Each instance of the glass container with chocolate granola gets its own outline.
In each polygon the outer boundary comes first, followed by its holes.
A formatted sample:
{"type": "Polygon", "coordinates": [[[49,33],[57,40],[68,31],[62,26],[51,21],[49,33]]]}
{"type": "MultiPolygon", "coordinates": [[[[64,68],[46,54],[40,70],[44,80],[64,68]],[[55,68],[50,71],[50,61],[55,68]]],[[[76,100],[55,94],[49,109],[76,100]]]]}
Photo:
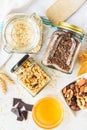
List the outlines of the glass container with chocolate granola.
{"type": "Polygon", "coordinates": [[[30,93],[30,94],[34,96],[49,83],[50,79],[49,75],[33,60],[35,59],[29,58],[29,55],[25,55],[11,70],[11,72],[13,72],[17,75],[18,81],[21,85],[25,87],[30,93]]]}
{"type": "Polygon", "coordinates": [[[59,22],[58,27],[59,28],[58,31],[54,32],[51,39],[45,54],[42,63],[43,61],[43,64],[48,66],[51,67],[55,68],[63,72],[67,73],[71,73],[76,59],[81,45],[82,41],[84,37],[84,30],[74,25],[69,24],[64,22],[59,22]]]}

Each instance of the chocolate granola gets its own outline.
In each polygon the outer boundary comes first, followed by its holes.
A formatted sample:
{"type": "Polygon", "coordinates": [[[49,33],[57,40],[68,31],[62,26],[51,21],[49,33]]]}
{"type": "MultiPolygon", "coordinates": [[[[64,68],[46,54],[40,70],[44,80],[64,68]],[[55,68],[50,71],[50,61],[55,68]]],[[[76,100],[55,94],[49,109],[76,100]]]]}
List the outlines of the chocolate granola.
{"type": "Polygon", "coordinates": [[[54,44],[52,48],[50,50],[49,55],[47,61],[47,63],[52,65],[58,69],[59,68],[61,68],[61,70],[64,70],[68,72],[70,70],[72,62],[76,52],[78,46],[80,42],[76,39],[78,38],[75,38],[74,34],[69,32],[65,32],[67,33],[57,33],[53,35],[53,38],[51,42],[54,42],[54,44]],[[56,39],[55,37],[56,34],[56,39]],[[54,39],[56,40],[53,40],[54,39]]]}

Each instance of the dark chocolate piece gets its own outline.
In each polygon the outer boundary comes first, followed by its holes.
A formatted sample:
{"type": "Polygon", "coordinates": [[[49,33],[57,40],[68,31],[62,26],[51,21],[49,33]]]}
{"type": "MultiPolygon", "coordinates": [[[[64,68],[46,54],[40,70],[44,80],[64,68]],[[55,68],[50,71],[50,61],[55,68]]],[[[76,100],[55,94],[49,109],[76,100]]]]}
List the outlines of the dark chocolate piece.
{"type": "Polygon", "coordinates": [[[22,115],[18,117],[17,118],[18,121],[23,121],[23,116],[22,115]]]}
{"type": "Polygon", "coordinates": [[[25,104],[25,109],[28,111],[32,111],[33,105],[25,104]]]}
{"type": "Polygon", "coordinates": [[[21,113],[24,119],[26,120],[28,115],[28,111],[22,111],[21,113]]]}
{"type": "Polygon", "coordinates": [[[17,108],[12,108],[11,111],[16,115],[17,115],[18,118],[20,115],[19,109],[17,108]]]}
{"type": "Polygon", "coordinates": [[[25,105],[21,102],[20,101],[17,107],[19,109],[20,109],[25,105]]]}
{"type": "Polygon", "coordinates": [[[13,98],[13,105],[14,107],[17,103],[21,102],[21,99],[15,98],[13,98]]]}
{"type": "Polygon", "coordinates": [[[23,121],[24,118],[26,120],[28,115],[28,111],[32,111],[33,105],[29,105],[29,104],[24,103],[21,99],[15,98],[13,99],[13,106],[15,106],[16,105],[16,108],[12,108],[11,110],[15,115],[17,115],[17,119],[18,121],[23,121]],[[24,110],[21,109],[24,107],[24,110]],[[17,105],[16,104],[17,104],[17,105]]]}

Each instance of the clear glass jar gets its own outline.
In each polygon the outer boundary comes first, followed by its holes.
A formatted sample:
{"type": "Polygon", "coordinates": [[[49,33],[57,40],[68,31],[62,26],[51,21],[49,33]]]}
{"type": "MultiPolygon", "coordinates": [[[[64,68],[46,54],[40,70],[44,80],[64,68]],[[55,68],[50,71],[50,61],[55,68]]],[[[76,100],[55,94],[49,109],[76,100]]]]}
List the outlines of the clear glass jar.
{"type": "Polygon", "coordinates": [[[11,70],[11,72],[13,72],[17,75],[17,79],[19,83],[29,91],[32,96],[34,96],[42,89],[50,82],[50,78],[48,74],[36,63],[34,59],[30,58],[29,59],[29,55],[25,55],[11,70]]]}
{"type": "Polygon", "coordinates": [[[42,40],[43,24],[41,19],[38,15],[34,14],[31,15],[18,13],[17,14],[13,14],[9,16],[8,17],[4,22],[3,34],[2,35],[4,43],[4,47],[3,47],[6,52],[10,52],[23,53],[27,52],[28,53],[37,53],[40,49],[42,45],[42,40]]]}
{"type": "Polygon", "coordinates": [[[54,32],[52,36],[49,44],[45,54],[42,62],[43,64],[53,68],[55,68],[63,72],[67,73],[71,73],[75,62],[81,45],[82,41],[84,37],[84,30],[74,25],[63,22],[60,22],[58,25],[58,31],[54,32]]]}

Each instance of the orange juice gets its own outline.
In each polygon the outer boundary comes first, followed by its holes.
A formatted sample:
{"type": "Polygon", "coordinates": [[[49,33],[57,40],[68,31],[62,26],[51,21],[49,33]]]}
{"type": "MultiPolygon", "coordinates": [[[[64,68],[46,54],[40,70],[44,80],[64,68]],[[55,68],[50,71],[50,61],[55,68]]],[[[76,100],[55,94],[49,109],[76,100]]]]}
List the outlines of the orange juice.
{"type": "Polygon", "coordinates": [[[45,129],[49,129],[54,128],[60,124],[63,119],[63,116],[64,112],[63,108],[61,104],[56,98],[51,97],[47,97],[45,98],[44,98],[38,101],[34,107],[33,108],[32,115],[34,120],[37,125],[45,129]]]}

